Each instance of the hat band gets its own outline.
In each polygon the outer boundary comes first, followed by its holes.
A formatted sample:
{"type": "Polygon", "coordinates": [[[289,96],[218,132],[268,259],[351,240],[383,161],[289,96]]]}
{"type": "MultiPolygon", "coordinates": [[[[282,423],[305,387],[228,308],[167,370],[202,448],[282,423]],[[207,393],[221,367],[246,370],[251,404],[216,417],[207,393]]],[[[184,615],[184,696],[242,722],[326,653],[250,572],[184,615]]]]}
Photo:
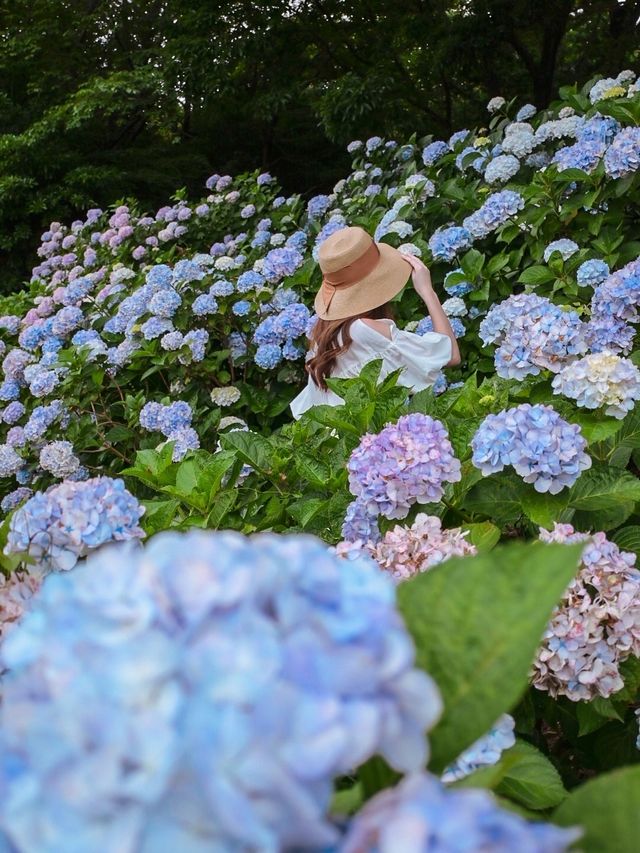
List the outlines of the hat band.
{"type": "Polygon", "coordinates": [[[338,270],[330,273],[324,273],[321,289],[322,296],[325,304],[325,310],[328,310],[334,295],[338,289],[346,289],[358,283],[376,267],[380,259],[380,252],[376,243],[372,242],[368,249],[358,258],[353,262],[338,270]]]}

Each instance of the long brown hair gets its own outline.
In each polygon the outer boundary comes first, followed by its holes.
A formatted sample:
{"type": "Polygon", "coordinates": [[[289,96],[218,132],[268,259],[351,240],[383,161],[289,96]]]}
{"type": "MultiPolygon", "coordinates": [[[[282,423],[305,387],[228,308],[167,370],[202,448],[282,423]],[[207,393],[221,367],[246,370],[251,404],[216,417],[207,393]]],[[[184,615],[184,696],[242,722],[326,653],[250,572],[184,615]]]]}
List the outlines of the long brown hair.
{"type": "Polygon", "coordinates": [[[317,318],[310,337],[310,346],[314,351],[314,355],[306,362],[306,369],[316,386],[323,390],[327,390],[326,378],[329,377],[338,357],[348,350],[353,341],[350,331],[350,326],[355,320],[364,318],[371,319],[393,319],[393,314],[390,302],[366,312],[343,319],[330,321],[317,318]]]}

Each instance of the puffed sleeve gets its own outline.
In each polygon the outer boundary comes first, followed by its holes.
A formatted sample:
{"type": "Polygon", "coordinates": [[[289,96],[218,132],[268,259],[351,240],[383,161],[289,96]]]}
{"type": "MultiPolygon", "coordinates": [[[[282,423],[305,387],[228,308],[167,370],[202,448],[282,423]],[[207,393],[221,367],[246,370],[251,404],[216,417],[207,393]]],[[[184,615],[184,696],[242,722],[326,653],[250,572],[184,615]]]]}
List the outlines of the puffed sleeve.
{"type": "Polygon", "coordinates": [[[419,391],[431,386],[435,381],[440,370],[450,361],[452,354],[452,344],[450,338],[446,335],[434,332],[427,332],[422,336],[398,329],[394,324],[392,328],[392,338],[389,346],[385,354],[385,358],[392,370],[403,367],[403,372],[400,376],[399,384],[411,388],[415,391],[419,391]]]}

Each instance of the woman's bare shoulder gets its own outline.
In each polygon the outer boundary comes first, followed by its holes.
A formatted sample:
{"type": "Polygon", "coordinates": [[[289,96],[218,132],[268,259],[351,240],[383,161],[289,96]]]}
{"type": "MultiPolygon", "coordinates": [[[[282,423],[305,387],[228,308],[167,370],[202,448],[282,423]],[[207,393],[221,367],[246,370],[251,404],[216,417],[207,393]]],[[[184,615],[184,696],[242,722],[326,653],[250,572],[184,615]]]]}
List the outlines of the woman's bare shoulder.
{"type": "Polygon", "coordinates": [[[391,341],[392,333],[392,325],[390,321],[385,319],[380,319],[360,318],[360,321],[373,330],[391,341]]]}

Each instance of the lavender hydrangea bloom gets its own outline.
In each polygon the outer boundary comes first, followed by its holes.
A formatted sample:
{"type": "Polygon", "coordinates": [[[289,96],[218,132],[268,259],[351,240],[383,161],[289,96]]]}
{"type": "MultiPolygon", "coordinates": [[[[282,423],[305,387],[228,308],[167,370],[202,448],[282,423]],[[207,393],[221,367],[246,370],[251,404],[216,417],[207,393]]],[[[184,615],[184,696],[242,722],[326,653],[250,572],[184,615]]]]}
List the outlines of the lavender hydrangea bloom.
{"type": "Polygon", "coordinates": [[[640,572],[635,566],[636,554],[622,551],[601,532],[593,534],[576,532],[570,524],[555,524],[553,531],[540,530],[540,540],[547,542],[571,543],[585,542],[579,572],[569,585],[561,602],[556,608],[548,625],[532,673],[534,686],[555,696],[562,695],[573,701],[588,701],[598,696],[607,698],[624,687],[618,666],[630,656],[640,656],[640,572]]]}
{"type": "Polygon", "coordinates": [[[625,177],[634,173],[640,168],[640,127],[626,127],[619,132],[607,150],[604,156],[605,172],[614,179],[625,177]]]}
{"type": "Polygon", "coordinates": [[[494,765],[499,761],[503,751],[513,746],[516,740],[514,732],[515,720],[508,714],[503,714],[487,734],[483,736],[467,749],[450,765],[443,771],[442,780],[447,784],[465,778],[480,768],[494,765]]]}
{"type": "Polygon", "coordinates": [[[554,377],[552,385],[554,392],[576,400],[577,405],[588,409],[605,408],[605,414],[621,419],[634,408],[636,402],[640,397],[640,372],[632,361],[607,352],[600,352],[588,355],[566,366],[554,377]]]}
{"type": "Polygon", "coordinates": [[[64,338],[80,326],[84,319],[84,316],[81,309],[74,306],[68,306],[61,309],[52,317],[51,332],[55,335],[64,338]]]}
{"type": "MultiPolygon", "coordinates": [[[[195,298],[192,304],[192,311],[195,316],[203,316],[209,314],[215,314],[218,310],[218,303],[210,291],[209,293],[201,294],[195,298]]],[[[233,286],[231,286],[231,292],[233,292],[233,286]]]]}
{"type": "Polygon", "coordinates": [[[503,190],[490,195],[478,210],[463,220],[463,226],[468,229],[474,238],[483,238],[504,224],[524,208],[524,200],[520,193],[509,190],[503,190]]]}
{"type": "MultiPolygon", "coordinates": [[[[225,279],[222,279],[215,282],[214,283],[209,290],[209,294],[215,297],[224,297],[230,295],[234,292],[234,287],[233,283],[225,279]]],[[[193,303],[194,306],[197,299],[193,303]]]]}
{"type": "Polygon", "coordinates": [[[271,250],[265,257],[262,272],[267,281],[271,283],[277,283],[282,279],[292,275],[301,266],[304,261],[303,255],[296,249],[289,247],[282,247],[271,250]]]}
{"type": "Polygon", "coordinates": [[[196,431],[191,427],[181,427],[168,435],[167,440],[173,442],[172,459],[175,463],[182,460],[189,450],[194,450],[200,447],[199,437],[196,431]]]}
{"type": "Polygon", "coordinates": [[[328,845],[338,840],[336,829],[326,820],[334,779],[379,753],[398,771],[416,771],[428,758],[424,732],[435,723],[442,705],[432,680],[414,666],[415,649],[394,605],[393,586],[369,560],[340,561],[311,537],[263,535],[248,540],[236,533],[160,533],[144,549],[129,543],[90,555],[84,570],[49,575],[30,612],[5,640],[2,663],[10,671],[3,682],[0,826],[13,845],[26,849],[66,849],[71,825],[77,850],[157,850],[169,844],[180,850],[280,850],[328,845]],[[46,673],[48,690],[34,689],[46,673]]]}
{"type": "Polygon", "coordinates": [[[466,227],[450,226],[436,231],[431,237],[428,244],[434,259],[438,260],[451,261],[455,259],[458,253],[470,247],[473,241],[473,235],[466,227]]]}
{"type": "Polygon", "coordinates": [[[439,779],[426,773],[416,773],[406,776],[396,787],[383,790],[368,801],[352,821],[338,853],[376,853],[401,849],[403,853],[453,853],[458,851],[504,853],[523,851],[530,853],[562,853],[582,834],[578,830],[561,828],[547,823],[527,821],[519,815],[501,808],[489,792],[481,789],[447,789],[439,779]]]}
{"type": "Polygon", "coordinates": [[[13,401],[3,410],[1,418],[4,422],[11,425],[16,423],[25,413],[25,407],[20,401],[13,401]]]}
{"type": "Polygon", "coordinates": [[[403,416],[394,424],[390,424],[377,434],[366,434],[352,454],[347,465],[350,491],[365,504],[369,514],[380,514],[388,518],[405,518],[413,504],[437,502],[442,498],[444,482],[458,482],[461,477],[460,463],[454,455],[446,430],[442,423],[425,415],[417,413],[403,416]]]}
{"type": "Polygon", "coordinates": [[[203,280],[205,273],[199,264],[194,261],[197,259],[181,259],[175,264],[172,275],[172,282],[175,284],[181,284],[203,280]]]}
{"type": "Polygon", "coordinates": [[[250,270],[243,273],[239,276],[236,284],[238,292],[243,293],[258,289],[264,286],[265,280],[263,276],[252,270],[250,270]]]}
{"type": "Polygon", "coordinates": [[[380,540],[380,532],[377,520],[378,515],[376,511],[373,515],[369,512],[366,502],[361,499],[356,499],[350,503],[347,509],[342,527],[342,536],[345,541],[349,543],[361,542],[364,543],[369,542],[375,544],[380,540]]]}
{"type": "Polygon", "coordinates": [[[552,162],[556,164],[559,172],[572,168],[576,168],[590,174],[596,169],[605,151],[606,145],[602,141],[595,140],[593,141],[579,141],[572,145],[561,148],[556,152],[552,158],[552,162]]]}
{"type": "Polygon", "coordinates": [[[584,262],[579,266],[576,272],[577,282],[579,286],[588,286],[595,287],[603,282],[609,276],[610,270],[607,263],[598,259],[592,259],[584,262]]]}
{"type": "Polygon", "coordinates": [[[568,259],[579,250],[579,246],[573,240],[567,239],[559,239],[548,244],[543,253],[544,261],[548,262],[554,252],[559,252],[563,260],[567,260],[568,259]]]}
{"type": "Polygon", "coordinates": [[[16,452],[13,447],[7,444],[0,444],[0,477],[9,477],[14,475],[23,464],[23,460],[16,452]]]}
{"type": "Polygon", "coordinates": [[[152,340],[174,330],[174,326],[170,319],[153,316],[146,321],[141,325],[140,330],[145,340],[152,340]]]}
{"type": "Polygon", "coordinates": [[[55,477],[63,479],[74,473],[78,468],[80,464],[78,459],[73,452],[73,446],[69,441],[61,440],[57,440],[45,445],[40,452],[39,459],[39,463],[42,469],[50,473],[55,477]]]}
{"type": "Polygon", "coordinates": [[[307,214],[311,220],[316,220],[321,218],[329,208],[331,203],[330,197],[326,195],[317,195],[309,200],[307,207],[307,214]]]}
{"type": "Polygon", "coordinates": [[[158,317],[167,318],[171,318],[179,308],[182,302],[182,297],[173,289],[168,288],[159,291],[153,295],[149,303],[148,308],[149,312],[158,317]]]}
{"type": "Polygon", "coordinates": [[[536,491],[543,493],[558,494],[563,488],[573,485],[585,469],[591,468],[591,459],[585,451],[586,442],[578,425],[568,423],[551,407],[540,404],[532,405],[527,403],[487,416],[483,421],[473,437],[471,444],[473,452],[472,463],[486,476],[501,471],[508,466],[512,466],[517,474],[527,483],[532,483],[536,491]]]}
{"type": "Polygon", "coordinates": [[[142,537],[144,534],[138,523],[145,510],[126,489],[122,480],[103,476],[78,482],[63,482],[33,496],[12,517],[4,554],[25,554],[37,562],[36,570],[41,573],[69,570],[91,551],[108,542],[142,537]]]}
{"type": "Polygon", "coordinates": [[[21,486],[5,495],[0,503],[0,508],[3,512],[7,513],[13,510],[27,499],[33,494],[32,490],[27,487],[21,486]]]}

